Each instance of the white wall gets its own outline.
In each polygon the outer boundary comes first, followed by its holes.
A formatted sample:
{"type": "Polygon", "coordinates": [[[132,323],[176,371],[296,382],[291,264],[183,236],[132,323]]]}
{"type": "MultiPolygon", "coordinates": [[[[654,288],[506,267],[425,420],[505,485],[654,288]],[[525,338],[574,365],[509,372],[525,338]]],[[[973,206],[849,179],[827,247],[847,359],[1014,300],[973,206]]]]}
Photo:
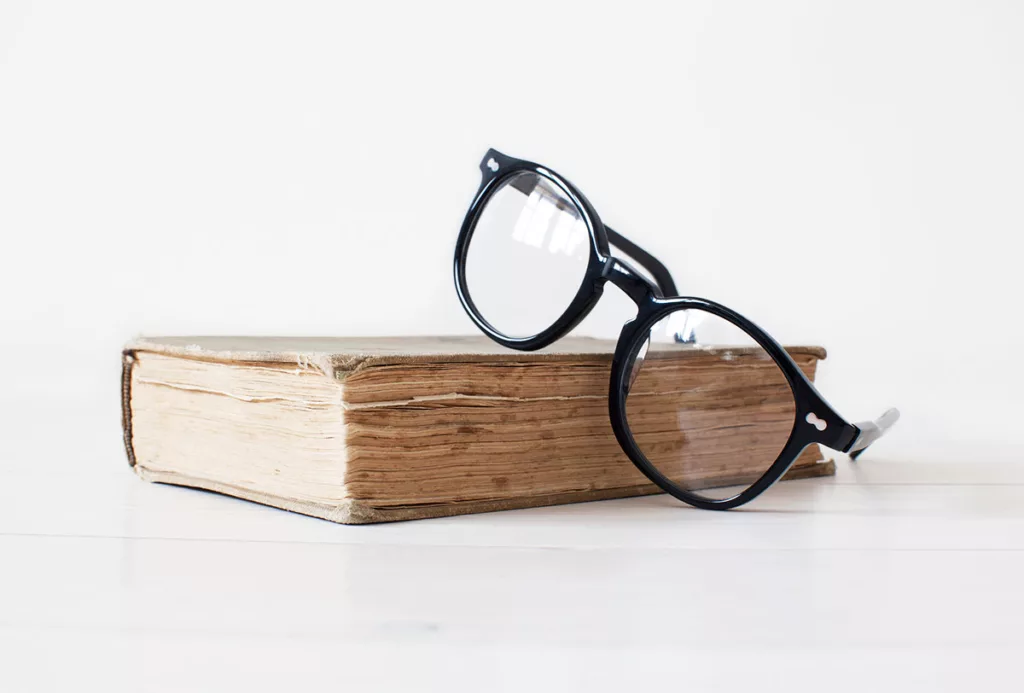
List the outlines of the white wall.
{"type": "MultiPolygon", "coordinates": [[[[62,406],[64,414],[103,412],[116,465],[118,347],[135,333],[415,334],[472,332],[451,287],[451,252],[459,223],[478,181],[477,162],[488,146],[550,164],[582,188],[608,223],[655,252],[673,269],[682,292],[717,299],[747,314],[784,342],[827,345],[819,384],[838,409],[855,420],[900,405],[905,421],[875,454],[906,459],[1021,458],[1022,329],[1015,303],[1023,296],[1019,236],[1024,232],[1024,9],[1011,2],[737,3],[598,3],[568,2],[465,3],[35,2],[5,0],[0,9],[0,333],[7,444],[32,406],[62,406]]],[[[628,315],[629,303],[613,291],[579,331],[614,336],[628,315]]]]}

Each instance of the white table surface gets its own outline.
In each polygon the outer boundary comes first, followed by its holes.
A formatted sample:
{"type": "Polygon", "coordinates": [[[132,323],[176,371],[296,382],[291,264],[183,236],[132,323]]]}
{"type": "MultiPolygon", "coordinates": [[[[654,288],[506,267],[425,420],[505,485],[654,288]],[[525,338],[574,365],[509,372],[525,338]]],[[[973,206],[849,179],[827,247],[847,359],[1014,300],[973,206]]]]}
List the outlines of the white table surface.
{"type": "Polygon", "coordinates": [[[37,455],[38,437],[22,436],[6,444],[0,475],[0,691],[71,690],[141,691],[359,689],[380,690],[639,690],[641,686],[695,690],[820,691],[1017,689],[1024,648],[1024,466],[971,460],[958,464],[886,461],[880,451],[856,464],[840,459],[838,477],[781,484],[744,511],[720,513],[693,510],[662,496],[374,526],[342,526],[208,493],[142,482],[130,472],[111,430],[92,439],[50,441],[61,454],[37,455]]]}

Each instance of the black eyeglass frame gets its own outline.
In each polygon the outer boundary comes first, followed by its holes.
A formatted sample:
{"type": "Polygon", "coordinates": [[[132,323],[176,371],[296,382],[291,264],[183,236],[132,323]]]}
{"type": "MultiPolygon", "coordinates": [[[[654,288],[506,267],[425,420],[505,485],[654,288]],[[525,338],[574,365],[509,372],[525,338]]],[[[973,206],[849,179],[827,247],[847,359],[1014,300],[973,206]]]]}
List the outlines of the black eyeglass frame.
{"type": "Polygon", "coordinates": [[[543,165],[509,157],[491,148],[480,163],[483,179],[464,220],[456,246],[454,266],[455,282],[460,301],[472,320],[488,337],[508,348],[530,351],[546,347],[564,336],[586,317],[602,296],[606,282],[611,282],[629,296],[637,306],[637,316],[623,325],[613,357],[609,389],[609,415],[614,434],[631,461],[656,485],[679,500],[702,509],[727,510],[750,502],[780,479],[808,445],[819,444],[841,452],[849,452],[854,459],[896,422],[899,413],[891,409],[874,422],[851,425],[828,404],[781,345],[757,325],[726,306],[701,298],[677,296],[676,286],[667,268],[655,257],[605,225],[591,203],[570,181],[543,165]],[[738,326],[766,351],[783,373],[792,392],[796,409],[793,427],[786,443],[774,462],[758,480],[737,495],[724,499],[710,499],[691,492],[674,483],[650,463],[633,438],[626,417],[629,369],[656,323],[673,312],[697,308],[738,326]],[[514,175],[531,172],[556,185],[579,210],[589,231],[590,253],[587,268],[579,290],[562,315],[546,329],[530,337],[514,338],[502,334],[485,319],[473,302],[466,280],[466,261],[472,235],[481,214],[493,194],[514,175]],[[620,249],[648,273],[653,280],[610,251],[612,246],[620,249]],[[811,422],[818,420],[826,422],[823,431],[811,422]]]}

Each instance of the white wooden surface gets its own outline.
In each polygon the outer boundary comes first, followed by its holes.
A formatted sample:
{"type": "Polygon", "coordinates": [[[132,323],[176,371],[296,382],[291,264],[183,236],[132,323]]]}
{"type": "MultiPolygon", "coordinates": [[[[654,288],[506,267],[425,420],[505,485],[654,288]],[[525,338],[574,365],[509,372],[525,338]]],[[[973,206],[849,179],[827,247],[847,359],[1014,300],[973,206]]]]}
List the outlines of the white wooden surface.
{"type": "Polygon", "coordinates": [[[380,526],[340,526],[216,495],[144,483],[129,472],[109,427],[103,440],[52,441],[60,455],[38,457],[28,434],[5,444],[0,479],[0,690],[361,690],[638,690],[642,687],[697,690],[817,691],[1017,689],[1024,642],[1024,466],[971,460],[955,464],[889,463],[876,455],[855,465],[841,459],[837,479],[784,483],[744,512],[716,513],[691,510],[663,496],[380,526]]]}

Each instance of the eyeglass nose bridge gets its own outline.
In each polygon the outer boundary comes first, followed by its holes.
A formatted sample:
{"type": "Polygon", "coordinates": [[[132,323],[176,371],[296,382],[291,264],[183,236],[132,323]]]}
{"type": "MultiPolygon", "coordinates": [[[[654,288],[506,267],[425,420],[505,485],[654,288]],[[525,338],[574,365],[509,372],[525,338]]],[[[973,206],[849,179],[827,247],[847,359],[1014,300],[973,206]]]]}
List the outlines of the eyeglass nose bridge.
{"type": "Polygon", "coordinates": [[[657,284],[628,263],[616,257],[609,257],[604,260],[601,276],[604,280],[609,281],[624,292],[639,307],[651,297],[662,298],[662,293],[657,284]]]}

